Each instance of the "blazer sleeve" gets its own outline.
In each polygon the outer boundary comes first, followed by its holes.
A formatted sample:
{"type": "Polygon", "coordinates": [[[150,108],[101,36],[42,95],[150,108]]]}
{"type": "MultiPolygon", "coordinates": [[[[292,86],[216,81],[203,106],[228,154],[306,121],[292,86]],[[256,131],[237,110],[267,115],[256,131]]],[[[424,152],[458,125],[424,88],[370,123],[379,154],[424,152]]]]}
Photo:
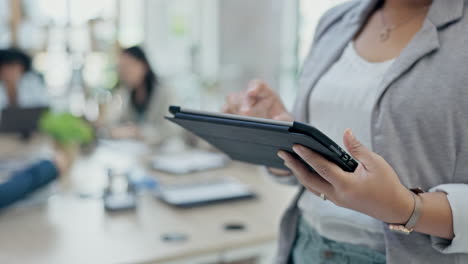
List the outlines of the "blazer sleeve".
{"type": "Polygon", "coordinates": [[[55,165],[50,161],[41,161],[21,171],[14,172],[10,179],[0,185],[0,209],[8,206],[19,200],[24,198],[31,193],[40,188],[45,186],[58,177],[59,172],[55,165]]]}
{"type": "Polygon", "coordinates": [[[431,191],[443,192],[447,193],[447,197],[450,204],[453,218],[453,227],[455,236],[453,240],[449,240],[436,237],[431,237],[433,247],[440,252],[445,254],[460,253],[468,254],[468,208],[466,204],[466,201],[468,197],[468,184],[444,184],[432,188],[431,191]]]}

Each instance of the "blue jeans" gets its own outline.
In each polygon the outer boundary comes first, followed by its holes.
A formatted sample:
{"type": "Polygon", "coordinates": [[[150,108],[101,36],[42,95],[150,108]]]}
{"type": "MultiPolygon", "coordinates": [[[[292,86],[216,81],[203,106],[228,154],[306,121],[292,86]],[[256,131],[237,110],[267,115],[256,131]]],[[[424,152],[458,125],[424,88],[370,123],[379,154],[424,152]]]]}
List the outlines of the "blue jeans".
{"type": "Polygon", "coordinates": [[[324,263],[335,264],[386,264],[386,259],[385,255],[377,251],[364,247],[356,245],[334,241],[321,236],[301,217],[298,224],[296,240],[291,254],[293,264],[319,264],[324,263]]]}

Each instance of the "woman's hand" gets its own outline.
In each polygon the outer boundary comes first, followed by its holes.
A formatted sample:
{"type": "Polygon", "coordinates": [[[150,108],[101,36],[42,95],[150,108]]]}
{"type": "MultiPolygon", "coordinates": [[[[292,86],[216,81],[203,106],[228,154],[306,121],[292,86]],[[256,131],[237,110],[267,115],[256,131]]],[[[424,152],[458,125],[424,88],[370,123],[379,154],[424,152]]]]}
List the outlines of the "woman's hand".
{"type": "MultiPolygon", "coordinates": [[[[294,119],[290,113],[287,110],[277,93],[264,82],[259,80],[254,80],[249,83],[249,88],[245,91],[230,94],[226,98],[226,102],[223,108],[224,113],[271,119],[283,121],[293,121],[294,119]]],[[[278,176],[290,176],[292,172],[273,168],[268,168],[269,172],[278,176]]]]}
{"type": "Polygon", "coordinates": [[[226,98],[226,103],[223,108],[223,112],[231,114],[241,115],[285,121],[294,121],[292,115],[288,112],[280,98],[275,91],[268,86],[265,82],[257,80],[249,82],[249,88],[245,91],[230,94],[226,98]]]}
{"type": "Polygon", "coordinates": [[[339,167],[318,154],[303,146],[295,145],[293,149],[300,157],[318,173],[311,173],[303,163],[284,151],[280,151],[278,155],[285,161],[285,165],[290,168],[302,184],[309,190],[317,194],[324,194],[327,199],[339,206],[354,210],[368,215],[387,223],[403,224],[407,222],[414,208],[413,194],[402,185],[397,175],[390,165],[380,156],[366,148],[353,136],[351,130],[346,130],[344,137],[344,142],[347,149],[352,156],[359,160],[360,164],[354,173],[345,172],[339,167]]]}

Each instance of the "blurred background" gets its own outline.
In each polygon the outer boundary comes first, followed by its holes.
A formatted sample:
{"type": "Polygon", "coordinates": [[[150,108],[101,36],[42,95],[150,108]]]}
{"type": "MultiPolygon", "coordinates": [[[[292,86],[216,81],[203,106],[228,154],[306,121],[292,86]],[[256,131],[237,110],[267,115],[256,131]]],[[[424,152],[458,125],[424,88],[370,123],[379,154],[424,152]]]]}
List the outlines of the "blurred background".
{"type": "Polygon", "coordinates": [[[325,11],[345,0],[0,0],[0,195],[0,263],[69,263],[260,264],[272,263],[275,253],[280,217],[296,192],[296,188],[273,183],[262,168],[230,161],[222,154],[192,135],[179,130],[163,119],[169,104],[219,112],[227,94],[245,89],[251,79],[264,79],[280,94],[288,108],[292,107],[296,93],[298,76],[310,46],[319,19],[325,11]]]}
{"type": "Polygon", "coordinates": [[[93,110],[117,85],[118,79],[116,68],[119,49],[139,45],[145,49],[151,63],[158,73],[175,90],[178,101],[191,107],[217,110],[221,107],[225,93],[245,88],[248,81],[254,78],[266,79],[291,105],[295,95],[296,81],[300,66],[308,51],[318,18],[330,7],[344,0],[295,0],[289,1],[275,0],[101,0],[0,0],[0,48],[17,47],[32,55],[34,68],[43,75],[49,92],[54,99],[54,107],[70,106],[76,114],[86,114],[91,120],[99,114],[93,110]]]}

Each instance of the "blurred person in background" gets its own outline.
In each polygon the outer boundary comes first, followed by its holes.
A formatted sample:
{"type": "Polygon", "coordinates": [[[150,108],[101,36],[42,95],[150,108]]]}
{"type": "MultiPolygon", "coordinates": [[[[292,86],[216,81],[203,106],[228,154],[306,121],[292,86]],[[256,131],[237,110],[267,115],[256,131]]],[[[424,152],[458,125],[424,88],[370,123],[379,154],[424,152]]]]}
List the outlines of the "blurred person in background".
{"type": "MultiPolygon", "coordinates": [[[[143,139],[152,143],[159,143],[169,135],[167,124],[164,119],[165,114],[167,113],[170,99],[169,94],[152,68],[143,50],[139,46],[135,46],[122,50],[119,60],[119,77],[122,87],[120,87],[116,97],[120,111],[119,116],[113,116],[113,119],[119,124],[111,129],[111,136],[115,138],[132,138],[143,139]]],[[[116,111],[113,111],[109,114],[113,115],[116,111]]]]}
{"type": "Polygon", "coordinates": [[[17,49],[12,48],[0,50],[0,110],[9,107],[21,107],[25,108],[30,107],[34,107],[47,106],[49,103],[49,98],[42,77],[32,69],[32,62],[31,57],[22,51],[17,49]]]}
{"type": "Polygon", "coordinates": [[[43,160],[33,164],[26,168],[13,172],[7,180],[3,182],[0,182],[0,210],[9,206],[20,200],[25,198],[29,195],[38,190],[45,187],[62,175],[66,174],[69,170],[72,164],[72,161],[70,157],[61,151],[57,151],[53,160],[43,160]]]}

